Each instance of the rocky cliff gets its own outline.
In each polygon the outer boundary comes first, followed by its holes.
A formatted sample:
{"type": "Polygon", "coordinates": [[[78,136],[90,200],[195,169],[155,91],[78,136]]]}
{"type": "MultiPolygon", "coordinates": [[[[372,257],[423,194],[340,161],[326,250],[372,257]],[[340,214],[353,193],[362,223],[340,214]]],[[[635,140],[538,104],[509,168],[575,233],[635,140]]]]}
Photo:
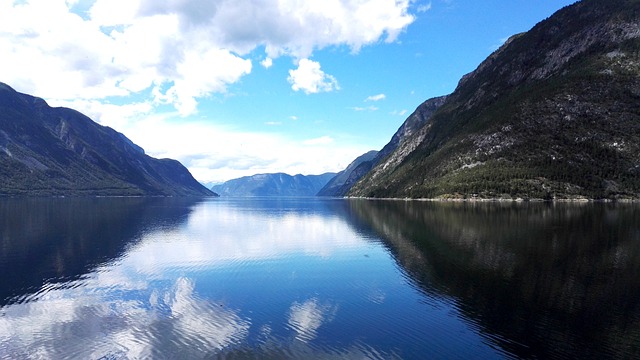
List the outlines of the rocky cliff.
{"type": "Polygon", "coordinates": [[[638,198],[640,194],[640,29],[640,0],[584,0],[561,10],[525,33],[514,36],[469,74],[461,79],[457,88],[433,114],[427,122],[390,155],[378,164],[352,188],[349,196],[431,198],[501,197],[506,198],[638,198]]]}
{"type": "MultiPolygon", "coordinates": [[[[421,129],[429,120],[434,113],[446,100],[445,96],[430,99],[421,104],[404,122],[392,137],[390,141],[379,151],[369,152],[359,157],[350,164],[346,169],[342,171],[323,188],[318,194],[320,196],[345,196],[353,186],[376,166],[384,161],[393,153],[397,150],[401,154],[409,154],[413,149],[411,144],[416,143],[405,141],[421,129]]],[[[397,162],[398,158],[392,161],[392,163],[397,162]]]]}
{"type": "Polygon", "coordinates": [[[101,126],[77,111],[66,108],[52,108],[42,99],[17,92],[7,85],[0,82],[0,195],[10,196],[204,196],[216,195],[198,183],[184,166],[177,161],[169,159],[155,159],[145,154],[143,149],[132,142],[123,135],[108,127],[101,126]]]}

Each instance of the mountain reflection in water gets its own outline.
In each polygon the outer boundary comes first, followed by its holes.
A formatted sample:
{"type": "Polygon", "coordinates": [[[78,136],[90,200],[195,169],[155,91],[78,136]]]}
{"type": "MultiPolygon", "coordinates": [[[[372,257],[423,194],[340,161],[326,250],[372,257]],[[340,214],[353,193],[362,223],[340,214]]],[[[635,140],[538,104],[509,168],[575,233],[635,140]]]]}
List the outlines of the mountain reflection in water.
{"type": "Polygon", "coordinates": [[[14,198],[0,199],[0,275],[0,306],[37,292],[44,284],[59,283],[77,279],[102,264],[106,264],[123,255],[125,251],[139,241],[144,234],[150,230],[167,229],[177,226],[186,220],[198,200],[187,198],[14,198]]]}
{"type": "Polygon", "coordinates": [[[452,299],[465,318],[479,327],[482,333],[508,352],[523,358],[640,358],[640,207],[632,204],[612,204],[466,203],[436,203],[428,202],[351,200],[350,205],[353,213],[377,232],[419,289],[431,297],[452,299]]]}
{"type": "Polygon", "coordinates": [[[446,203],[302,198],[189,199],[129,198],[125,199],[1,199],[0,204],[0,300],[0,359],[56,358],[161,359],[188,358],[366,359],[640,358],[640,209],[637,205],[583,204],[446,203]]]}

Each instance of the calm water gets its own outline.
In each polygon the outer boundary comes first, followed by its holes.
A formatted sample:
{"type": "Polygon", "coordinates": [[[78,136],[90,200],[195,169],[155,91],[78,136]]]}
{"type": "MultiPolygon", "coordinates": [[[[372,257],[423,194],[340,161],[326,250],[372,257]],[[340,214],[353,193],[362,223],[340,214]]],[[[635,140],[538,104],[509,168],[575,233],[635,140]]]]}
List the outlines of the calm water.
{"type": "Polygon", "coordinates": [[[0,359],[103,359],[262,358],[499,359],[503,358],[618,359],[640,358],[640,207],[636,205],[580,204],[473,204],[321,199],[210,199],[199,201],[168,199],[0,199],[0,359]]]}

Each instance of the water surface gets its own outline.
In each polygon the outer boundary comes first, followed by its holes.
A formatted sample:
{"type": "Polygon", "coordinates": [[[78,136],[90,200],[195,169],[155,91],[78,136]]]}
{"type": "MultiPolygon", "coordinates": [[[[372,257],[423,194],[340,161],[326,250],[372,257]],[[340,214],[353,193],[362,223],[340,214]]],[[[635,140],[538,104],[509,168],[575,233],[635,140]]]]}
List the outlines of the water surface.
{"type": "Polygon", "coordinates": [[[276,358],[487,359],[516,358],[637,358],[640,354],[640,209],[637,205],[581,204],[442,203],[299,198],[268,199],[264,198],[191,200],[134,198],[130,199],[0,199],[0,359],[276,358]]]}

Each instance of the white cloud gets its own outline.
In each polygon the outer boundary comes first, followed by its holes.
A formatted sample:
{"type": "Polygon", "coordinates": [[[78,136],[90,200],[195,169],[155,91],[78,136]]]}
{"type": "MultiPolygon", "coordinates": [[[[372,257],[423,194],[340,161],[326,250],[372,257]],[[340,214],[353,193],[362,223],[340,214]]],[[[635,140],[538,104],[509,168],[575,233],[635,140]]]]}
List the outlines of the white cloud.
{"type": "Polygon", "coordinates": [[[270,58],[268,57],[266,58],[259,63],[263,66],[263,67],[267,69],[271,67],[273,64],[273,60],[270,58]]]}
{"type": "Polygon", "coordinates": [[[117,128],[134,142],[144,148],[147,154],[160,158],[170,157],[177,160],[186,166],[196,179],[202,182],[222,182],[230,179],[262,173],[284,172],[291,174],[318,174],[343,170],[352,160],[368,150],[368,146],[356,144],[349,138],[338,140],[328,136],[305,140],[293,139],[278,134],[241,131],[228,126],[221,126],[208,121],[185,120],[175,119],[179,114],[152,115],[144,112],[144,103],[137,106],[121,109],[121,113],[129,112],[136,119],[122,122],[122,118],[107,114],[96,114],[96,118],[106,125],[120,124],[124,127],[117,128]]]}
{"type": "Polygon", "coordinates": [[[377,111],[378,109],[377,107],[373,106],[370,106],[366,107],[352,107],[351,109],[355,111],[361,112],[362,111],[377,111]]]}
{"type": "Polygon", "coordinates": [[[0,54],[3,64],[0,68],[0,79],[21,90],[32,92],[45,97],[82,98],[102,98],[108,96],[127,95],[128,91],[117,86],[116,79],[127,71],[105,59],[105,53],[113,51],[113,44],[108,36],[99,31],[98,27],[69,12],[64,1],[33,0],[24,4],[11,5],[4,2],[0,7],[0,54]]]}
{"type": "Polygon", "coordinates": [[[242,76],[250,73],[252,66],[251,61],[240,58],[226,50],[218,49],[206,49],[202,48],[189,51],[184,54],[184,61],[176,67],[177,75],[174,80],[174,85],[164,94],[158,98],[175,105],[177,110],[183,115],[188,115],[196,112],[197,98],[216,92],[218,93],[225,92],[227,84],[237,82],[242,76]]]}
{"type": "Polygon", "coordinates": [[[119,105],[93,100],[88,100],[81,99],[77,100],[57,100],[49,101],[49,106],[66,107],[74,109],[80,112],[104,126],[108,126],[114,129],[126,129],[132,120],[130,119],[142,118],[150,115],[154,108],[153,102],[149,101],[119,105]]]}
{"type": "Polygon", "coordinates": [[[89,11],[89,16],[94,23],[100,26],[130,25],[135,23],[136,21],[139,5],[139,1],[123,0],[96,0],[89,11]]]}
{"type": "Polygon", "coordinates": [[[395,110],[390,113],[391,115],[398,116],[402,116],[406,115],[408,111],[405,109],[401,109],[403,110],[395,110]]]}
{"type": "MultiPolygon", "coordinates": [[[[263,67],[272,66],[275,58],[289,56],[299,67],[290,71],[288,79],[293,89],[311,94],[339,89],[338,81],[322,70],[319,63],[308,59],[316,50],[334,46],[347,46],[354,54],[367,45],[394,41],[415,18],[409,12],[411,0],[337,0],[315,1],[285,0],[228,0],[206,1],[184,0],[37,0],[12,1],[0,0],[0,80],[21,91],[45,98],[51,105],[75,108],[104,125],[110,126],[128,136],[152,156],[174,158],[182,162],[200,181],[219,181],[260,172],[316,173],[338,171],[369,148],[336,138],[331,143],[326,139],[313,144],[276,135],[242,131],[192,120],[201,100],[217,93],[228,93],[229,86],[252,74],[252,58],[263,67]],[[167,106],[175,108],[176,112],[166,113],[167,106]]],[[[207,114],[213,123],[221,120],[207,114]]]]}
{"type": "Polygon", "coordinates": [[[381,93],[381,94],[374,95],[370,96],[365,99],[365,102],[372,101],[377,101],[384,100],[386,97],[386,95],[381,93]]]}
{"type": "Polygon", "coordinates": [[[251,64],[246,55],[255,50],[264,49],[266,57],[260,64],[268,68],[275,57],[288,56],[303,60],[297,74],[303,78],[292,83],[307,93],[337,89],[336,79],[321,73],[321,80],[302,84],[312,64],[305,61],[316,49],[345,45],[357,52],[361,47],[381,41],[392,42],[415,19],[409,12],[410,0],[340,0],[318,1],[280,0],[159,1],[153,0],[96,0],[87,12],[80,15],[73,13],[77,0],[28,0],[18,2],[4,1],[0,2],[0,56],[3,60],[0,78],[20,91],[31,93],[49,99],[102,99],[114,96],[127,96],[154,88],[166,89],[154,93],[164,95],[159,99],[175,106],[183,115],[195,112],[198,99],[213,93],[225,92],[226,88],[251,72],[251,64]]]}
{"type": "Polygon", "coordinates": [[[432,6],[432,2],[431,1],[427,4],[422,4],[418,6],[416,11],[419,13],[423,13],[428,11],[431,10],[432,6]]]}
{"type": "Polygon", "coordinates": [[[298,68],[294,70],[290,70],[288,80],[292,85],[292,89],[295,91],[303,91],[307,94],[310,94],[322,92],[329,92],[335,90],[339,90],[339,86],[336,79],[332,76],[327,74],[322,71],[319,63],[308,59],[301,59],[298,64],[298,68]]]}

